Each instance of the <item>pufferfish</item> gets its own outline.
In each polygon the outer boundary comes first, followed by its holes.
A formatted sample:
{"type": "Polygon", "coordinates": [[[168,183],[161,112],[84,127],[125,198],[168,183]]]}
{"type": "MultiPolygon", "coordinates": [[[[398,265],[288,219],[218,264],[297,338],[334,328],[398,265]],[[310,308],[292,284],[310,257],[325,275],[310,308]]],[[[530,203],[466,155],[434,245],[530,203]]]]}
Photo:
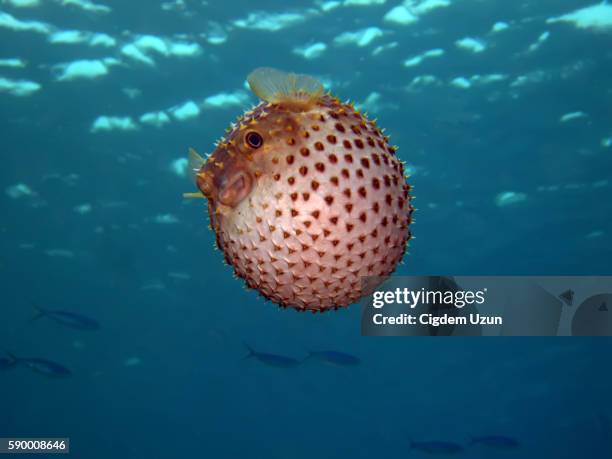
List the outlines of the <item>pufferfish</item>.
{"type": "Polygon", "coordinates": [[[248,85],[262,102],[237,120],[205,161],[191,148],[189,162],[199,192],[184,195],[207,198],[211,228],[216,232],[216,243],[236,275],[267,299],[281,306],[316,312],[348,306],[366,293],[362,283],[363,278],[383,279],[395,270],[411,240],[412,199],[403,164],[381,130],[352,106],[324,92],[322,84],[314,78],[267,68],[258,68],[248,76],[248,85]]]}

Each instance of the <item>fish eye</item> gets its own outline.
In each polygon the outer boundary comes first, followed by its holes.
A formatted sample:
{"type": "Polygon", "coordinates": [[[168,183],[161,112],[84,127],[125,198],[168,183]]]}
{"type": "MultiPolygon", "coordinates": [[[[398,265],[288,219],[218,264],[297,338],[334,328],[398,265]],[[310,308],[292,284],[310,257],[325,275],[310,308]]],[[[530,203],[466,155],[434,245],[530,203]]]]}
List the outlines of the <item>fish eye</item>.
{"type": "Polygon", "coordinates": [[[246,134],[245,140],[248,146],[249,146],[254,149],[258,149],[262,146],[264,141],[263,140],[262,136],[258,133],[254,131],[251,131],[246,134]]]}

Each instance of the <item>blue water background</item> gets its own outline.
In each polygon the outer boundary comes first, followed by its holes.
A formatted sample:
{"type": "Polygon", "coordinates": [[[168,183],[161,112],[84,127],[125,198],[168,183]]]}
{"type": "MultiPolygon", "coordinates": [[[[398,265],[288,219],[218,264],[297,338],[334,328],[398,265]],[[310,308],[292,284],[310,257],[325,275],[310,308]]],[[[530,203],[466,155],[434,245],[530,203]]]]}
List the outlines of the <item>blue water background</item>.
{"type": "MultiPolygon", "coordinates": [[[[499,432],[521,440],[519,451],[502,453],[470,448],[464,457],[609,457],[612,440],[598,418],[612,415],[610,340],[569,338],[461,339],[360,337],[358,308],[317,315],[278,310],[234,279],[215,247],[202,202],[183,201],[181,193],[194,189],[188,180],[171,172],[170,163],[192,147],[207,153],[242,108],[205,111],[197,119],[129,132],[89,132],[97,115],[137,115],[242,87],[246,75],[261,64],[316,75],[335,82],[334,93],[361,103],[375,90],[384,102],[396,105],[372,113],[400,148],[399,155],[414,170],[415,218],[413,242],[398,274],[524,274],[612,275],[611,150],[600,143],[612,133],[611,34],[580,30],[565,24],[547,24],[545,19],[591,4],[586,0],[460,1],[431,13],[411,27],[391,27],[381,19],[396,2],[366,7],[342,7],[278,32],[232,29],[226,43],[217,47],[202,42],[204,54],[194,59],[158,59],[155,68],[131,63],[96,81],[55,82],[49,66],[74,59],[104,57],[110,52],[78,45],[54,46],[37,34],[0,29],[0,58],[21,56],[30,63],[24,70],[0,69],[2,76],[40,81],[44,88],[27,98],[0,93],[2,164],[0,168],[0,346],[20,356],[44,357],[66,364],[74,373],[69,379],[51,380],[21,368],[0,373],[0,437],[71,437],[72,457],[87,458],[301,458],[422,457],[409,449],[410,440],[445,440],[465,443],[470,436],[499,432]],[[309,349],[336,349],[360,356],[362,365],[345,369],[310,361],[292,370],[271,368],[246,357],[245,342],[263,351],[303,358],[309,349]],[[76,311],[98,318],[103,327],[96,333],[79,332],[44,319],[29,324],[33,304],[76,311]],[[457,76],[491,73],[512,75],[505,83],[462,90],[445,85],[407,92],[406,87],[418,74],[432,74],[446,82],[457,76]],[[391,32],[376,44],[397,41],[399,46],[372,57],[372,47],[335,47],[330,43],[339,33],[375,25],[391,32]],[[452,43],[463,36],[485,36],[498,19],[516,24],[494,39],[495,46],[478,55],[456,49],[452,43]],[[310,41],[328,42],[328,49],[319,59],[305,60],[291,50],[310,41]],[[404,59],[438,46],[448,52],[414,69],[401,66],[404,59]],[[544,81],[513,90],[509,84],[516,76],[543,70],[544,81]],[[26,183],[38,196],[12,199],[3,191],[17,183],[26,183]],[[496,197],[504,191],[523,193],[527,198],[513,205],[497,206],[496,197]],[[519,55],[547,29],[552,36],[536,53],[519,55]],[[560,115],[579,110],[588,113],[588,119],[559,124],[560,115]],[[155,215],[175,214],[177,224],[156,224],[155,215]],[[81,216],[73,210],[84,202],[92,204],[92,212],[81,216]],[[138,88],[143,95],[130,100],[121,89],[138,88]],[[47,255],[53,249],[70,250],[73,257],[47,255]],[[190,280],[169,276],[174,272],[190,274],[190,280]]],[[[300,11],[317,6],[305,1],[214,2],[187,2],[193,17],[161,11],[157,2],[106,1],[113,10],[109,15],[88,14],[52,3],[30,10],[4,8],[16,17],[42,20],[62,27],[101,31],[120,37],[123,30],[160,35],[199,34],[211,20],[224,25],[253,11],[300,11]]]]}

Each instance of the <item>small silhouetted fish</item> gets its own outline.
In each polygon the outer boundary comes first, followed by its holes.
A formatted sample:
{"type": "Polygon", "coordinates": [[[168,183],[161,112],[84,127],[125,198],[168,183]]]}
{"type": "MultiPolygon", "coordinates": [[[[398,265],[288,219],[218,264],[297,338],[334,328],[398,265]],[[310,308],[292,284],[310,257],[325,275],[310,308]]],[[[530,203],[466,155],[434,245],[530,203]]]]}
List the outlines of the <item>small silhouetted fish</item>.
{"type": "Polygon", "coordinates": [[[268,366],[282,368],[292,368],[297,366],[301,363],[296,359],[286,356],[268,353],[257,352],[253,348],[246,344],[244,345],[249,349],[249,353],[244,359],[253,358],[268,366]]]}
{"type": "Polygon", "coordinates": [[[475,445],[480,445],[492,448],[505,450],[512,449],[519,447],[519,442],[515,439],[510,437],[499,435],[491,435],[487,436],[473,437],[470,442],[470,446],[475,445]]]}
{"type": "Polygon", "coordinates": [[[349,354],[337,351],[329,350],[325,350],[321,351],[309,351],[307,357],[303,360],[314,359],[326,362],[334,365],[343,366],[354,366],[360,364],[361,360],[357,357],[349,354]]]}
{"type": "Polygon", "coordinates": [[[96,330],[100,328],[98,321],[82,314],[68,311],[45,309],[35,305],[37,311],[37,315],[32,318],[31,321],[37,320],[43,317],[49,318],[63,325],[80,330],[96,330]]]}
{"type": "Polygon", "coordinates": [[[415,449],[424,453],[430,454],[447,455],[458,454],[464,452],[464,447],[461,445],[456,443],[443,441],[425,441],[419,442],[411,441],[410,444],[411,449],[415,449]]]}
{"type": "Polygon", "coordinates": [[[61,364],[46,359],[36,358],[19,358],[9,353],[9,356],[15,364],[18,364],[26,367],[33,371],[46,376],[56,378],[66,377],[72,374],[70,370],[61,364]]]}
{"type": "Polygon", "coordinates": [[[10,357],[8,358],[0,358],[0,371],[9,370],[7,369],[15,368],[17,364],[17,362],[14,358],[10,357]]]}

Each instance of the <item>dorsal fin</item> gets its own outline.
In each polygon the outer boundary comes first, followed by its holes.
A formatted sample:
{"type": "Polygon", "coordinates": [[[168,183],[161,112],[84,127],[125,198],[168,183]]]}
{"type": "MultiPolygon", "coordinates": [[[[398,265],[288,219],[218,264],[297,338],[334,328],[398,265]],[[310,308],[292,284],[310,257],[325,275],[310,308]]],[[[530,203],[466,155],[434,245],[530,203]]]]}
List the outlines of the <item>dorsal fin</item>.
{"type": "Polygon", "coordinates": [[[256,69],[248,75],[247,80],[252,91],[262,100],[272,103],[287,103],[294,106],[302,108],[308,107],[318,100],[322,95],[324,90],[323,85],[316,79],[307,75],[288,73],[268,67],[264,67],[256,69]]]}

